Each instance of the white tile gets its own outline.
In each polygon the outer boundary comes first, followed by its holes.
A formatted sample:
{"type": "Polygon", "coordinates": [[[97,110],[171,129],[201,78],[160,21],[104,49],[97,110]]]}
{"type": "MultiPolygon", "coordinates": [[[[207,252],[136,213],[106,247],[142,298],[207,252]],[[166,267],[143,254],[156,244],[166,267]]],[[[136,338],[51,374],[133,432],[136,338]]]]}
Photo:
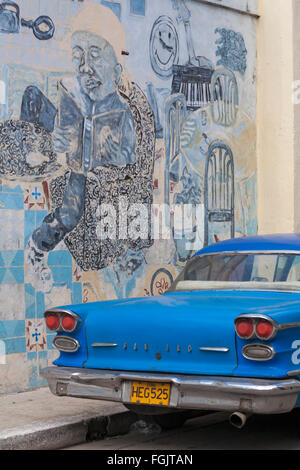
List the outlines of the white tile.
{"type": "Polygon", "coordinates": [[[0,321],[25,320],[25,289],[24,284],[0,284],[0,321]]]}
{"type": "Polygon", "coordinates": [[[4,210],[0,210],[0,251],[5,250],[20,250],[24,249],[24,210],[4,210]]]}
{"type": "Polygon", "coordinates": [[[71,290],[69,289],[65,286],[54,286],[49,294],[47,292],[45,295],[45,310],[49,309],[58,305],[67,305],[71,304],[71,290]]]}

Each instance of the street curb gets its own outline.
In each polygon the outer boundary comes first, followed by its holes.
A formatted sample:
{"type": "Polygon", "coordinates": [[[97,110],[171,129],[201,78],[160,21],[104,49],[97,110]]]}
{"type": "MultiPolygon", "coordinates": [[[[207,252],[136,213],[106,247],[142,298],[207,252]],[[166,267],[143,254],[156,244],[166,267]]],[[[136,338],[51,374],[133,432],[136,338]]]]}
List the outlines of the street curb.
{"type": "Polygon", "coordinates": [[[4,433],[0,433],[0,450],[56,450],[80,444],[89,440],[97,438],[102,438],[127,433],[132,425],[137,419],[136,413],[128,411],[121,411],[116,407],[107,411],[107,413],[97,416],[81,416],[74,418],[68,418],[52,421],[43,422],[25,426],[21,428],[11,429],[4,433]]]}

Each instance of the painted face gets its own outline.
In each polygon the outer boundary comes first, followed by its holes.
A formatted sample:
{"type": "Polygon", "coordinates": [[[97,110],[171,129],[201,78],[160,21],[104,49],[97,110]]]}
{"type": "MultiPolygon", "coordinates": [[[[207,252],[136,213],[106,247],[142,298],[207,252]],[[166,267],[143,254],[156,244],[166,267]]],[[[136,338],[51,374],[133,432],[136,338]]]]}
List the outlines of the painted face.
{"type": "Polygon", "coordinates": [[[77,74],[82,90],[94,101],[101,101],[109,94],[115,91],[119,80],[122,69],[116,58],[115,52],[112,47],[103,37],[86,32],[75,32],[72,37],[72,60],[74,69],[77,74]]]}

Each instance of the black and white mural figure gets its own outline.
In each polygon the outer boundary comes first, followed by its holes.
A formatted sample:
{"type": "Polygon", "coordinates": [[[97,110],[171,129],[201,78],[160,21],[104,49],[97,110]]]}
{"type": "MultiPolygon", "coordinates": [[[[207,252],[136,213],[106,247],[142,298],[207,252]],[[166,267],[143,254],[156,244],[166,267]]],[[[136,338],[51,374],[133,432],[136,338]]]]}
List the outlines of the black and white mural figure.
{"type": "MultiPolygon", "coordinates": [[[[120,94],[122,70],[122,50],[124,35],[121,24],[111,11],[94,3],[92,9],[88,7],[79,13],[73,23],[73,32],[71,40],[72,52],[72,60],[75,76],[61,80],[58,85],[58,109],[52,139],[54,149],[65,161],[67,171],[63,178],[57,178],[52,184],[52,198],[57,207],[45,217],[40,227],[35,230],[29,240],[26,251],[27,261],[35,278],[43,284],[44,290],[50,290],[52,283],[52,274],[47,265],[47,254],[57,246],[79,223],[83,218],[83,233],[79,226],[69,238],[69,249],[82,269],[101,269],[120,254],[120,250],[108,249],[109,239],[104,246],[98,241],[99,248],[95,250],[96,221],[97,208],[101,202],[117,203],[116,193],[112,196],[114,184],[126,194],[128,179],[132,182],[133,173],[136,173],[138,160],[136,153],[137,138],[135,119],[130,107],[130,97],[120,94]],[[92,224],[92,232],[90,236],[85,232],[88,221],[92,224]],[[105,185],[109,185],[105,195],[100,197],[105,185]],[[88,261],[89,255],[93,258],[88,261]]],[[[141,103],[142,97],[137,98],[138,90],[131,86],[130,90],[141,103]]],[[[148,164],[147,177],[151,176],[151,155],[148,164]]],[[[140,191],[151,197],[148,190],[141,187],[140,191]]],[[[126,255],[126,248],[123,244],[121,252],[126,255]]],[[[145,147],[143,155],[150,157],[145,147]]],[[[144,242],[139,247],[137,242],[135,249],[141,248],[144,242]]],[[[146,107],[147,103],[142,101],[142,106],[146,107]]],[[[136,102],[133,107],[139,107],[136,102]]],[[[139,197],[136,192],[133,197],[139,197]]]]}

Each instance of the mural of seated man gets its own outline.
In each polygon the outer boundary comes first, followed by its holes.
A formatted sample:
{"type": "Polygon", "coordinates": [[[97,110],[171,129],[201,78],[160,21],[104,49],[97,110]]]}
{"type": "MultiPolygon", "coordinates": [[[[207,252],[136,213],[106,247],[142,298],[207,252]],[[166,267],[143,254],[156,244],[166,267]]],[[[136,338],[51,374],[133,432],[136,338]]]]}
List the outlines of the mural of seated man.
{"type": "Polygon", "coordinates": [[[34,232],[30,238],[26,248],[26,258],[33,285],[35,278],[39,290],[48,291],[53,283],[51,271],[47,264],[47,255],[78,223],[84,212],[86,179],[89,171],[100,166],[124,166],[135,162],[136,135],[133,116],[128,105],[116,91],[122,72],[122,49],[125,45],[125,36],[120,22],[110,10],[92,2],[78,14],[73,21],[72,48],[72,62],[76,77],[63,79],[59,84],[58,109],[52,140],[55,152],[66,156],[65,168],[71,170],[70,176],[64,196],[62,205],[46,216],[41,225],[34,232]]]}

